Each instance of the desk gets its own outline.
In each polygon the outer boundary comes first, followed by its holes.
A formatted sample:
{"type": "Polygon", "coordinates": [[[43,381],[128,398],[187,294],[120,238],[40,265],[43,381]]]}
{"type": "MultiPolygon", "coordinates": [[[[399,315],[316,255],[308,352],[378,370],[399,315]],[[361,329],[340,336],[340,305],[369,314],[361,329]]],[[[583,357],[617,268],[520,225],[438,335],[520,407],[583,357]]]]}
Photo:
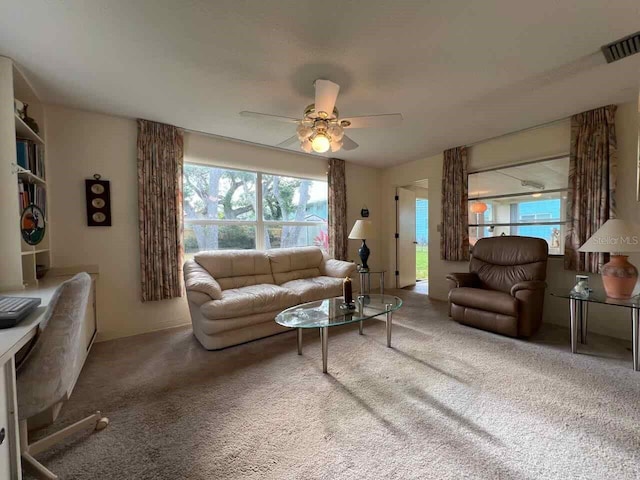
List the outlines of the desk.
{"type": "Polygon", "coordinates": [[[631,314],[632,345],[633,367],[634,371],[640,371],[640,358],[640,295],[629,299],[615,299],[607,297],[604,294],[592,292],[588,297],[582,297],[573,295],[568,291],[552,291],[550,295],[570,300],[570,323],[571,347],[572,353],[577,353],[578,343],[578,330],[580,330],[580,343],[586,344],[587,336],[588,307],[589,303],[594,303],[617,306],[621,307],[628,308],[631,314]]]}
{"type": "MultiPolygon", "coordinates": [[[[0,330],[0,429],[5,428],[5,438],[0,447],[0,479],[21,479],[20,446],[18,427],[16,388],[15,354],[34,337],[55,291],[58,286],[73,275],[56,275],[50,271],[48,276],[39,282],[38,287],[30,287],[16,291],[2,292],[2,295],[41,298],[41,305],[25,319],[14,327],[0,330]]],[[[91,275],[94,280],[90,302],[87,308],[87,313],[83,327],[83,334],[87,340],[87,355],[97,332],[95,304],[95,281],[96,275],[91,275]]]]}

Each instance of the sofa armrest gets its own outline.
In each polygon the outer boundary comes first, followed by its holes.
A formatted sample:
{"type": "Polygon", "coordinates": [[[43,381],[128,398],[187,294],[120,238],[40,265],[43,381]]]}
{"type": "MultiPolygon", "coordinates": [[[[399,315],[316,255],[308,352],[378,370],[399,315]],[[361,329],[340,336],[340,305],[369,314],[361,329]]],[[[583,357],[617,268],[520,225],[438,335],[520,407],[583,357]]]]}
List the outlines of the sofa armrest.
{"type": "Polygon", "coordinates": [[[320,270],[323,275],[338,278],[352,277],[356,271],[357,267],[354,263],[350,262],[332,259],[325,259],[321,265],[320,270]]]}
{"type": "Polygon", "coordinates": [[[222,299],[222,290],[219,284],[209,273],[209,272],[193,260],[190,260],[184,263],[184,273],[185,287],[188,294],[191,292],[197,292],[208,295],[210,299],[217,300],[222,299]]]}
{"type": "Polygon", "coordinates": [[[517,292],[523,290],[544,290],[546,287],[546,282],[537,280],[527,281],[519,282],[512,286],[511,291],[510,290],[511,295],[515,297],[517,292]]]}
{"type": "Polygon", "coordinates": [[[453,283],[452,288],[471,287],[471,288],[480,286],[480,281],[478,277],[475,273],[450,273],[446,275],[446,279],[453,283]]]}
{"type": "Polygon", "coordinates": [[[197,291],[190,290],[192,291],[187,291],[187,298],[189,302],[199,307],[208,302],[212,301],[212,298],[207,294],[197,291]]]}

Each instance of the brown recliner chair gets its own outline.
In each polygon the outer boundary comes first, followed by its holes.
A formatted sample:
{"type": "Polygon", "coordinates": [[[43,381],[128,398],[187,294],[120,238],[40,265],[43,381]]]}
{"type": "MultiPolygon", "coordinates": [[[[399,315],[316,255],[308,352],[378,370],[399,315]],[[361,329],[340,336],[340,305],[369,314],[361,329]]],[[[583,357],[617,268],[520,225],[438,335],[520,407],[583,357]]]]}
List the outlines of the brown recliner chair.
{"type": "Polygon", "coordinates": [[[449,301],[450,316],[459,323],[514,337],[528,337],[534,334],[541,325],[546,283],[545,283],[548,253],[548,246],[546,241],[537,238],[512,236],[479,239],[473,248],[469,268],[470,273],[452,273],[446,276],[450,284],[449,301]]]}

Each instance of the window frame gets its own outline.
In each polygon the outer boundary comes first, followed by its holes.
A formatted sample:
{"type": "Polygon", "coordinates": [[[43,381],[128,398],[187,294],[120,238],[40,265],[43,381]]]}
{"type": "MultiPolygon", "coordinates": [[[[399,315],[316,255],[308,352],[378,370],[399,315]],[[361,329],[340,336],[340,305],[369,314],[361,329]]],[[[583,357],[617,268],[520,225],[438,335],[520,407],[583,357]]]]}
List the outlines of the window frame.
{"type": "MultiPolygon", "coordinates": [[[[549,221],[513,222],[503,223],[468,223],[469,234],[472,228],[483,229],[489,227],[515,227],[540,226],[553,226],[558,225],[563,227],[568,223],[566,210],[567,202],[561,198],[561,206],[560,219],[557,221],[553,220],[549,221]]],[[[540,190],[533,192],[526,192],[506,194],[481,196],[468,198],[468,203],[467,214],[469,214],[469,206],[472,202],[479,201],[502,199],[518,197],[529,197],[534,193],[546,194],[555,193],[565,193],[570,190],[567,184],[567,188],[540,190]]],[[[568,158],[569,154],[564,154],[551,157],[505,165],[498,166],[469,172],[467,176],[516,167],[564,159],[568,158]]],[[[556,254],[549,253],[549,256],[562,257],[564,253],[556,254]]]]}
{"type": "MultiPolygon", "coordinates": [[[[213,164],[196,162],[185,162],[185,165],[196,165],[202,167],[213,168],[217,168],[225,170],[238,171],[256,174],[255,210],[256,214],[256,220],[246,220],[224,219],[217,220],[211,219],[187,219],[184,215],[184,206],[183,209],[183,230],[185,225],[223,225],[254,226],[256,234],[255,244],[258,251],[265,251],[265,236],[269,226],[324,226],[328,226],[328,222],[318,221],[294,221],[264,220],[263,213],[264,208],[263,199],[262,176],[265,175],[276,176],[301,180],[308,180],[316,182],[323,182],[327,184],[327,198],[328,196],[328,181],[312,178],[306,178],[293,175],[285,175],[277,173],[270,173],[239,168],[214,165],[213,164]]],[[[272,247],[272,249],[283,248],[287,247],[272,247]]]]}

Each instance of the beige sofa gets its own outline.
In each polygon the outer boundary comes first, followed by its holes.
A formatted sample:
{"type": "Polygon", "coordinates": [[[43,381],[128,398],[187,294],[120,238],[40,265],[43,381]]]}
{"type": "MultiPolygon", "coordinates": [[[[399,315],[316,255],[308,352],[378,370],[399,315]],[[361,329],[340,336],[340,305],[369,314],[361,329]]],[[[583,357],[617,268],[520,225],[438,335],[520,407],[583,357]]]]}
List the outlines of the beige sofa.
{"type": "Polygon", "coordinates": [[[184,276],[194,335],[206,349],[216,350],[289,330],[275,323],[274,317],[286,308],[303,303],[342,295],[342,283],[345,276],[356,277],[356,264],[330,259],[318,247],[301,247],[263,251],[245,250],[209,251],[196,254],[193,260],[187,261],[184,266],[184,276]]]}

